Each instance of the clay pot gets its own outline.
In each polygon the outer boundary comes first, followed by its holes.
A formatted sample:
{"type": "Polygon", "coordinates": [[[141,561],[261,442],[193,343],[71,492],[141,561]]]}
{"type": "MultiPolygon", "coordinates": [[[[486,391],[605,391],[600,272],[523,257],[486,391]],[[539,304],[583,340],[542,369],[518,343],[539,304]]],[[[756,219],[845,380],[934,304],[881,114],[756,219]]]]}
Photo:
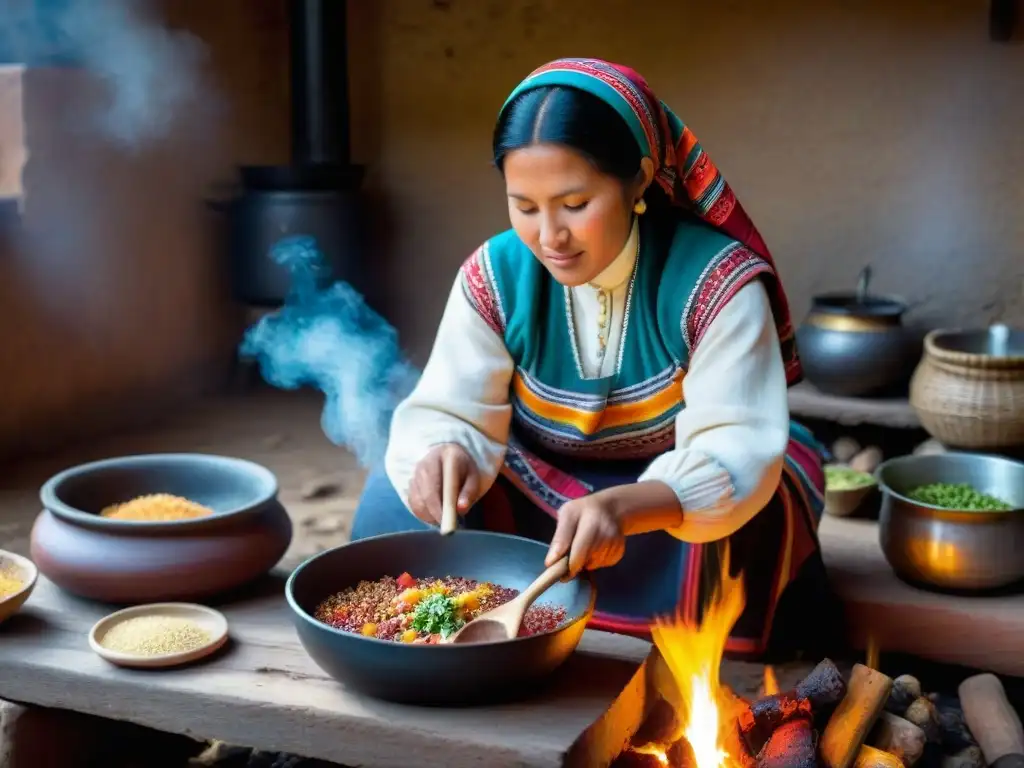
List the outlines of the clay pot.
{"type": "Polygon", "coordinates": [[[113,603],[195,600],[240,587],[268,572],[280,559],[291,542],[293,524],[277,498],[278,486],[275,476],[264,467],[241,459],[199,454],[154,454],[108,459],[71,468],[49,479],[40,490],[44,510],[38,517],[32,531],[31,554],[40,572],[60,587],[80,596],[113,603]],[[105,506],[152,493],[170,493],[210,507],[216,514],[202,518],[164,522],[142,522],[99,517],[99,511],[105,506]]]}
{"type": "Polygon", "coordinates": [[[960,448],[997,450],[1014,449],[1024,445],[1024,331],[1010,329],[1005,326],[994,326],[988,329],[967,331],[935,330],[925,338],[925,353],[911,381],[910,401],[927,433],[945,445],[960,448]]]}
{"type": "Polygon", "coordinates": [[[895,297],[869,295],[870,268],[864,268],[857,292],[824,294],[813,297],[811,310],[796,332],[797,345],[807,380],[823,393],[849,397],[874,397],[904,392],[921,354],[920,339],[903,327],[902,318],[909,308],[904,301],[895,297]]]}

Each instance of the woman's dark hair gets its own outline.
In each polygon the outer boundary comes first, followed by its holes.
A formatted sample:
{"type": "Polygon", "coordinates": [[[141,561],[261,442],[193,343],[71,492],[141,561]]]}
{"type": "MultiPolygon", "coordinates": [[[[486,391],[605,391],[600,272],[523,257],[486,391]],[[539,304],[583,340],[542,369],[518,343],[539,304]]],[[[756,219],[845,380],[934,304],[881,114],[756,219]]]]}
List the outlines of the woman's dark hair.
{"type": "Polygon", "coordinates": [[[587,158],[602,172],[628,183],[637,177],[643,155],[628,125],[615,109],[594,95],[575,88],[558,86],[545,86],[525,91],[514,98],[500,116],[493,135],[493,152],[495,165],[502,171],[505,158],[512,151],[540,143],[556,143],[572,148],[587,158]]]}

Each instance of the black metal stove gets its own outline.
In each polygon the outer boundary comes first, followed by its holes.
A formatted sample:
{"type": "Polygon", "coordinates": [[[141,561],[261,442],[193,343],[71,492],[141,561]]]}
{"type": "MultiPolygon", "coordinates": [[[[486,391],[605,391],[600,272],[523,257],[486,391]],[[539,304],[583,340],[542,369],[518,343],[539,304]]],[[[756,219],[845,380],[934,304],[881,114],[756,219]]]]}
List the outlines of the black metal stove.
{"type": "Polygon", "coordinates": [[[289,288],[289,273],[269,258],[271,247],[282,238],[292,235],[315,236],[329,268],[324,274],[325,281],[345,280],[361,291],[361,237],[358,193],[364,169],[351,163],[349,117],[346,2],[342,0],[289,0],[291,91],[292,164],[284,166],[250,166],[240,168],[241,189],[233,198],[213,205],[226,214],[232,288],[236,300],[253,307],[281,306],[289,288]]]}

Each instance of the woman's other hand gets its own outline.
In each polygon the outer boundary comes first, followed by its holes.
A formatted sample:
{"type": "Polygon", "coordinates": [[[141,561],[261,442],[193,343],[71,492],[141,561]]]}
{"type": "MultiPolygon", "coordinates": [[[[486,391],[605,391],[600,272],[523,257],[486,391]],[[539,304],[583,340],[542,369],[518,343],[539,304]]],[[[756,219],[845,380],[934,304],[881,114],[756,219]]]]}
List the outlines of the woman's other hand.
{"type": "Polygon", "coordinates": [[[460,515],[465,514],[476,500],[480,485],[479,471],[467,452],[458,444],[444,444],[433,447],[416,466],[408,494],[411,511],[419,520],[432,525],[439,525],[442,517],[442,495],[444,472],[446,466],[456,475],[455,487],[460,488],[456,506],[460,515]]]}
{"type": "Polygon", "coordinates": [[[560,508],[556,528],[545,563],[548,567],[569,554],[569,575],[574,576],[584,569],[589,570],[612,566],[620,561],[625,552],[625,536],[611,497],[598,493],[568,502],[560,508]]]}

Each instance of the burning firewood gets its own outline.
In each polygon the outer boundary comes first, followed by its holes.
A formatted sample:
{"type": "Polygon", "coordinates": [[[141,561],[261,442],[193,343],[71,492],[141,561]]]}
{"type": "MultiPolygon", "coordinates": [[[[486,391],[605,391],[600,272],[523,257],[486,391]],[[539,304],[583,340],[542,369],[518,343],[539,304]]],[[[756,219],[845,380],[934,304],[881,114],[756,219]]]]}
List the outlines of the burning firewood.
{"type": "Polygon", "coordinates": [[[852,670],[846,694],[832,715],[821,736],[820,753],[822,764],[827,768],[851,768],[865,739],[880,714],[893,686],[892,678],[863,665],[857,664],[852,670]]]}
{"type": "Polygon", "coordinates": [[[866,745],[862,745],[858,751],[852,764],[854,768],[904,768],[904,763],[897,757],[891,753],[866,745]]]}
{"type": "Polygon", "coordinates": [[[751,754],[758,754],[775,731],[784,724],[797,719],[812,719],[819,709],[841,701],[846,691],[846,685],[836,665],[828,658],[821,662],[791,691],[766,696],[741,709],[738,719],[739,730],[751,754]]]}
{"type": "Polygon", "coordinates": [[[680,735],[682,731],[675,707],[664,698],[660,698],[654,705],[632,739],[631,743],[633,747],[643,747],[650,744],[668,745],[674,742],[680,735]]]}
{"type": "Polygon", "coordinates": [[[809,711],[806,715],[800,716],[783,723],[773,731],[757,756],[757,768],[818,768],[815,745],[816,737],[809,711]]]}
{"type": "Polygon", "coordinates": [[[757,754],[777,730],[794,719],[804,719],[811,721],[813,714],[809,700],[796,697],[790,693],[770,695],[754,702],[739,715],[739,729],[745,743],[751,753],[757,754]]]}
{"type": "Polygon", "coordinates": [[[658,755],[645,753],[641,753],[628,749],[620,754],[613,763],[612,768],[663,768],[665,764],[658,755]]]}
{"type": "Polygon", "coordinates": [[[926,742],[925,732],[919,727],[913,723],[888,711],[883,711],[867,741],[872,746],[894,755],[900,759],[907,768],[914,766],[924,753],[926,742]]]}

